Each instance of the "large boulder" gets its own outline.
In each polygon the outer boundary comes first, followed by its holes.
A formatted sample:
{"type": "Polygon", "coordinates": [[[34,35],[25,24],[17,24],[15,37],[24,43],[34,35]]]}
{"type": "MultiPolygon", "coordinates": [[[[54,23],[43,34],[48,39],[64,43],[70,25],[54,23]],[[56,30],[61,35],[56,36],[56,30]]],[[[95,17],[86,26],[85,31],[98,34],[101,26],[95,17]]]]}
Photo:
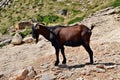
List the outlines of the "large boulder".
{"type": "Polygon", "coordinates": [[[18,45],[22,43],[22,36],[18,33],[16,33],[13,37],[11,43],[14,45],[18,45]]]}
{"type": "Polygon", "coordinates": [[[22,30],[27,28],[33,25],[32,24],[30,21],[21,21],[23,22],[16,23],[14,26],[15,30],[22,30]]]}

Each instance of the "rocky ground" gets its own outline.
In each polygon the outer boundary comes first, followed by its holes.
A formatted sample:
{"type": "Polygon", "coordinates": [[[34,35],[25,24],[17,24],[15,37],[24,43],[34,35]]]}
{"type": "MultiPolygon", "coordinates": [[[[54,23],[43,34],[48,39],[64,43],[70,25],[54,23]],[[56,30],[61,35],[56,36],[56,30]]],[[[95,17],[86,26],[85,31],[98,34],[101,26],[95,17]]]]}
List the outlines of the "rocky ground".
{"type": "MultiPolygon", "coordinates": [[[[42,37],[40,37],[40,40],[38,44],[33,43],[18,45],[15,46],[11,44],[4,47],[0,49],[0,80],[16,80],[14,79],[21,80],[120,80],[120,15],[116,14],[114,14],[115,9],[107,9],[100,11],[97,13],[93,14],[81,22],[89,27],[90,27],[91,24],[95,24],[97,26],[93,29],[93,33],[91,37],[91,42],[90,44],[92,49],[94,53],[94,64],[92,65],[88,65],[85,63],[89,62],[89,58],[88,54],[81,45],[81,47],[65,47],[65,51],[67,60],[67,64],[65,66],[60,63],[61,64],[57,67],[54,66],[55,56],[54,52],[55,53],[54,49],[51,45],[51,43],[46,40],[42,37]],[[31,70],[28,69],[32,66],[31,70]]],[[[60,60],[62,63],[62,57],[60,53],[60,60]]]]}

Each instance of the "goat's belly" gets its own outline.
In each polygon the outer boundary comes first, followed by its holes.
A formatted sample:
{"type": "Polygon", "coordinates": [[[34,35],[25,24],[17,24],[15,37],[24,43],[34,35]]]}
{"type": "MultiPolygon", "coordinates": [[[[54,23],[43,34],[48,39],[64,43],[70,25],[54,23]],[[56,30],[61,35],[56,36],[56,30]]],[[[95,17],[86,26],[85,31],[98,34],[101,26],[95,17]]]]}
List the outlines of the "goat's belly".
{"type": "Polygon", "coordinates": [[[64,43],[64,45],[68,46],[77,47],[75,46],[80,46],[82,44],[81,41],[68,41],[64,43]]]}

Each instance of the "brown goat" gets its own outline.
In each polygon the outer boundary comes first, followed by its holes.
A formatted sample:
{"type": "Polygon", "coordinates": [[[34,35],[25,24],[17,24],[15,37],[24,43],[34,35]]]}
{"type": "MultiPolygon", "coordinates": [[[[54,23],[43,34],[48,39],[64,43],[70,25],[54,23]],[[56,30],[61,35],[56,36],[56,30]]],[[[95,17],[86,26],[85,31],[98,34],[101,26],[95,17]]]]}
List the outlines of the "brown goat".
{"type": "Polygon", "coordinates": [[[73,47],[82,45],[86,50],[89,54],[90,60],[90,64],[94,63],[93,62],[93,52],[90,47],[89,42],[90,42],[90,38],[92,31],[92,30],[94,27],[95,26],[91,26],[91,29],[90,29],[84,25],[83,24],[79,25],[67,26],[58,26],[60,25],[52,27],[47,27],[37,23],[35,23],[32,27],[32,34],[33,38],[37,39],[36,40],[36,44],[38,41],[39,34],[43,35],[46,39],[50,41],[55,48],[56,52],[56,60],[55,65],[56,67],[59,63],[59,51],[61,48],[61,52],[63,57],[63,62],[61,63],[65,64],[66,63],[66,59],[64,51],[64,45],[68,46],[72,46],[73,47]]]}

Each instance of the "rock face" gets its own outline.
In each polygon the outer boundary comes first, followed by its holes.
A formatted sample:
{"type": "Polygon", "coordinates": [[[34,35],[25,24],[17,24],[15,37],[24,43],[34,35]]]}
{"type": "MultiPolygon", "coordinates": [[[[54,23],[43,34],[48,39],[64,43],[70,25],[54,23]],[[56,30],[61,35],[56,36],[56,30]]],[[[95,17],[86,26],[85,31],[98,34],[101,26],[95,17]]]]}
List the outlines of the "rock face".
{"type": "Polygon", "coordinates": [[[27,21],[24,21],[20,22],[14,25],[14,28],[17,30],[22,30],[31,26],[32,26],[31,22],[27,21]]]}
{"type": "Polygon", "coordinates": [[[14,45],[18,45],[22,43],[22,36],[18,33],[16,33],[13,37],[11,43],[14,45]]]}

